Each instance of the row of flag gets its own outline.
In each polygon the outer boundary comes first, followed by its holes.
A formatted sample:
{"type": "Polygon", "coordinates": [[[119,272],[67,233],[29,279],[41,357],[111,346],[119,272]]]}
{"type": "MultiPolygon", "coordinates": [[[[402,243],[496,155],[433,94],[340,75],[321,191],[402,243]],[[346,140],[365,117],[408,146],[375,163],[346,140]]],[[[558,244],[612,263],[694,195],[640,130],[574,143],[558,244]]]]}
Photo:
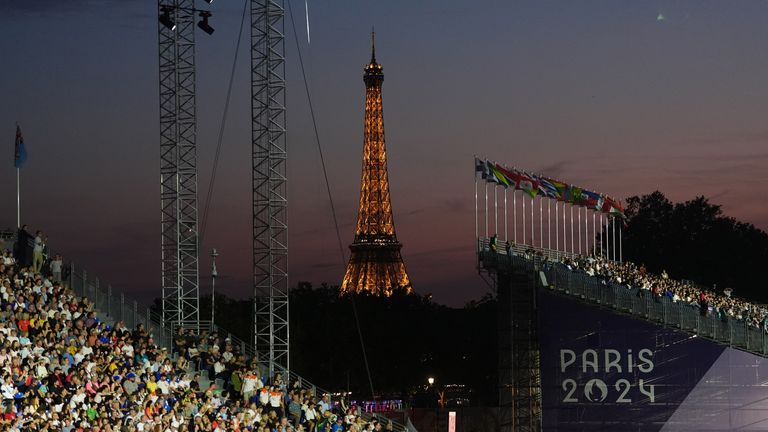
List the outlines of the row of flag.
{"type": "Polygon", "coordinates": [[[550,178],[528,173],[514,169],[509,169],[489,161],[475,158],[475,174],[480,174],[483,179],[490,183],[494,183],[504,187],[523,191],[533,198],[539,196],[555,199],[562,202],[583,207],[624,218],[624,211],[619,201],[602,194],[591,191],[550,178]]]}

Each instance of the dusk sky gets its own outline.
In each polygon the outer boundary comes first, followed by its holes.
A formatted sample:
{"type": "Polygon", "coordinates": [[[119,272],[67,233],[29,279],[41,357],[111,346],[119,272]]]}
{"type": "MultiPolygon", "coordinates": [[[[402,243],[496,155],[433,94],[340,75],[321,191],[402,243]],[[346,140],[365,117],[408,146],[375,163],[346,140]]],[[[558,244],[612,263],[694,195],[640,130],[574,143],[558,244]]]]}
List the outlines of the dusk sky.
{"type": "MultiPolygon", "coordinates": [[[[676,202],[703,194],[722,206],[726,214],[768,230],[768,1],[435,1],[309,0],[311,44],[307,43],[304,2],[295,1],[293,6],[345,246],[352,241],[360,183],[364,89],[361,70],[370,57],[370,30],[375,25],[377,59],[384,66],[384,112],[394,219],[409,275],[418,294],[433,293],[436,301],[457,307],[489,290],[475,271],[473,154],[558,178],[621,198],[660,189],[676,202]]],[[[0,46],[4,59],[0,74],[0,135],[6,146],[0,155],[0,227],[15,227],[15,177],[13,147],[16,120],[21,124],[29,157],[22,171],[22,219],[32,228],[47,231],[50,245],[110,284],[147,300],[160,295],[160,239],[157,2],[126,0],[0,0],[0,46]]],[[[338,284],[345,270],[337,245],[290,24],[286,16],[288,103],[290,281],[338,284]]],[[[210,218],[201,256],[201,292],[210,290],[210,248],[219,249],[217,289],[240,298],[251,295],[251,228],[249,35],[246,23],[210,218]]],[[[197,32],[199,185],[201,208],[207,189],[243,4],[243,0],[217,0],[211,5],[213,36],[197,32]]]]}

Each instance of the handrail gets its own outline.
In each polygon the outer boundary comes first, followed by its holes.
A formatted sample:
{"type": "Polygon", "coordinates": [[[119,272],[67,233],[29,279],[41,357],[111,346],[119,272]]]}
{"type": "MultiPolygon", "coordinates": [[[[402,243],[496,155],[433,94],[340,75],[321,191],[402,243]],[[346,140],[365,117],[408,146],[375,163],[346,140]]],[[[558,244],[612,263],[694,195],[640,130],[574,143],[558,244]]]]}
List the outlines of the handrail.
{"type": "Polygon", "coordinates": [[[545,278],[547,288],[589,303],[593,303],[658,324],[679,330],[764,357],[768,357],[768,339],[764,330],[750,325],[747,321],[734,318],[720,319],[713,314],[701,315],[698,305],[681,301],[675,302],[667,296],[652,297],[649,291],[605,281],[598,277],[590,276],[585,273],[571,270],[557,262],[545,262],[541,257],[509,256],[481,249],[479,255],[484,267],[490,270],[506,269],[521,270],[542,274],[545,278]]]}
{"type": "Polygon", "coordinates": [[[165,325],[161,315],[137,300],[120,292],[113,292],[111,285],[103,286],[98,278],[88,274],[86,270],[77,268],[74,263],[70,261],[68,284],[77,296],[87,298],[94,303],[94,308],[112,318],[114,322],[123,321],[127,328],[134,329],[138,324],[142,324],[147,331],[152,335],[157,345],[172,349],[172,329],[165,325]]]}

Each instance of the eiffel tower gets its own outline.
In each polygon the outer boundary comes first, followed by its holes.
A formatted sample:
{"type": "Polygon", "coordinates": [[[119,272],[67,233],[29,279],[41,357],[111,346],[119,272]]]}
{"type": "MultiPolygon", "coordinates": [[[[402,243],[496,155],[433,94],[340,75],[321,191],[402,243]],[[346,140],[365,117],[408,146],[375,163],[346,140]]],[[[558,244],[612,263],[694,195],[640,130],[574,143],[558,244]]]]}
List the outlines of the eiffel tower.
{"type": "Polygon", "coordinates": [[[356,230],[354,240],[350,246],[351,256],[341,286],[341,294],[366,292],[376,295],[390,296],[399,289],[412,294],[412,286],[408,277],[400,251],[402,246],[396,237],[390,198],[385,145],[382,100],[382,85],[384,77],[381,65],[376,62],[374,33],[372,35],[372,56],[369,63],[364,69],[364,82],[366,87],[363,160],[360,198],[356,230]]]}

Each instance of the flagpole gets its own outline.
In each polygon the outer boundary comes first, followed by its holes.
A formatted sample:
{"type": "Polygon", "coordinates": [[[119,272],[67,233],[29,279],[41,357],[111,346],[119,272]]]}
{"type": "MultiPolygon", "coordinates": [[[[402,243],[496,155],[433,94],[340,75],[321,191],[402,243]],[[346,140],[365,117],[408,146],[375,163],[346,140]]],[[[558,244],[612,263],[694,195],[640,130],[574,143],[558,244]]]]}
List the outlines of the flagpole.
{"type": "Polygon", "coordinates": [[[567,227],[566,218],[566,202],[564,202],[563,205],[562,219],[563,221],[563,253],[567,252],[567,244],[566,225],[567,227]]]}
{"type": "MultiPolygon", "coordinates": [[[[593,241],[596,242],[597,233],[596,228],[596,214],[593,210],[593,241]]],[[[594,252],[593,254],[596,258],[597,256],[597,246],[595,243],[594,248],[594,252]]]]}
{"type": "Polygon", "coordinates": [[[609,233],[610,225],[610,219],[607,214],[605,217],[605,223],[604,227],[605,235],[605,256],[607,260],[610,260],[610,240],[609,236],[610,232],[609,233]]]}
{"type": "Polygon", "coordinates": [[[20,229],[21,225],[20,220],[20,168],[16,167],[17,191],[17,229],[20,229]]]}
{"type": "Polygon", "coordinates": [[[571,238],[571,253],[575,255],[575,247],[574,236],[573,221],[574,223],[573,214],[573,204],[571,204],[570,209],[570,222],[571,228],[570,226],[571,238]]]}
{"type": "Polygon", "coordinates": [[[486,181],[485,188],[485,209],[484,213],[485,213],[485,235],[486,241],[489,237],[488,236],[488,190],[488,184],[486,181]]]}
{"type": "Polygon", "coordinates": [[[513,226],[514,234],[513,232],[514,243],[517,244],[517,231],[516,202],[516,191],[517,190],[513,189],[513,226]]]}
{"type": "Polygon", "coordinates": [[[588,209],[586,206],[585,209],[584,221],[585,231],[585,255],[589,257],[589,240],[588,219],[588,209]]]}
{"type": "Polygon", "coordinates": [[[622,241],[623,223],[619,225],[619,262],[623,262],[623,258],[622,241]]]}
{"type": "Polygon", "coordinates": [[[615,220],[615,216],[611,218],[612,234],[612,240],[613,246],[612,244],[613,254],[613,261],[616,261],[616,234],[615,225],[616,227],[615,220]]]}
{"type": "Polygon", "coordinates": [[[556,227],[556,250],[558,251],[557,255],[559,259],[559,218],[558,201],[555,201],[555,207],[556,213],[555,217],[556,227]]]}
{"type": "Polygon", "coordinates": [[[532,195],[531,200],[531,224],[530,222],[531,230],[531,246],[535,248],[535,240],[534,219],[534,198],[532,195]]]}
{"type": "Polygon", "coordinates": [[[494,235],[498,237],[498,208],[497,189],[498,189],[497,185],[494,185],[494,225],[495,223],[494,230],[494,235]]]}
{"type": "Polygon", "coordinates": [[[475,222],[476,242],[479,237],[478,211],[478,186],[477,173],[476,171],[474,176],[475,190],[475,222]]]}
{"type": "Polygon", "coordinates": [[[582,253],[582,241],[581,220],[581,213],[580,208],[577,208],[577,217],[578,235],[579,255],[583,254],[582,253]]]}
{"type": "Polygon", "coordinates": [[[551,249],[551,199],[548,199],[548,249],[552,250],[551,249]]]}
{"type": "Polygon", "coordinates": [[[540,224],[540,246],[543,250],[544,248],[544,244],[543,239],[544,241],[543,232],[543,201],[544,197],[543,196],[539,196],[539,202],[540,224]]]}
{"type": "Polygon", "coordinates": [[[524,196],[521,196],[522,206],[522,217],[523,239],[523,245],[526,245],[526,226],[525,221],[526,223],[525,212],[525,201],[524,196]]]}
{"type": "Polygon", "coordinates": [[[601,212],[600,214],[600,224],[601,228],[600,235],[600,256],[602,257],[606,256],[604,254],[605,243],[603,238],[604,232],[603,218],[603,214],[601,212]]]}
{"type": "Polygon", "coordinates": [[[507,189],[505,186],[504,193],[504,238],[505,242],[508,241],[507,220],[507,189]]]}

